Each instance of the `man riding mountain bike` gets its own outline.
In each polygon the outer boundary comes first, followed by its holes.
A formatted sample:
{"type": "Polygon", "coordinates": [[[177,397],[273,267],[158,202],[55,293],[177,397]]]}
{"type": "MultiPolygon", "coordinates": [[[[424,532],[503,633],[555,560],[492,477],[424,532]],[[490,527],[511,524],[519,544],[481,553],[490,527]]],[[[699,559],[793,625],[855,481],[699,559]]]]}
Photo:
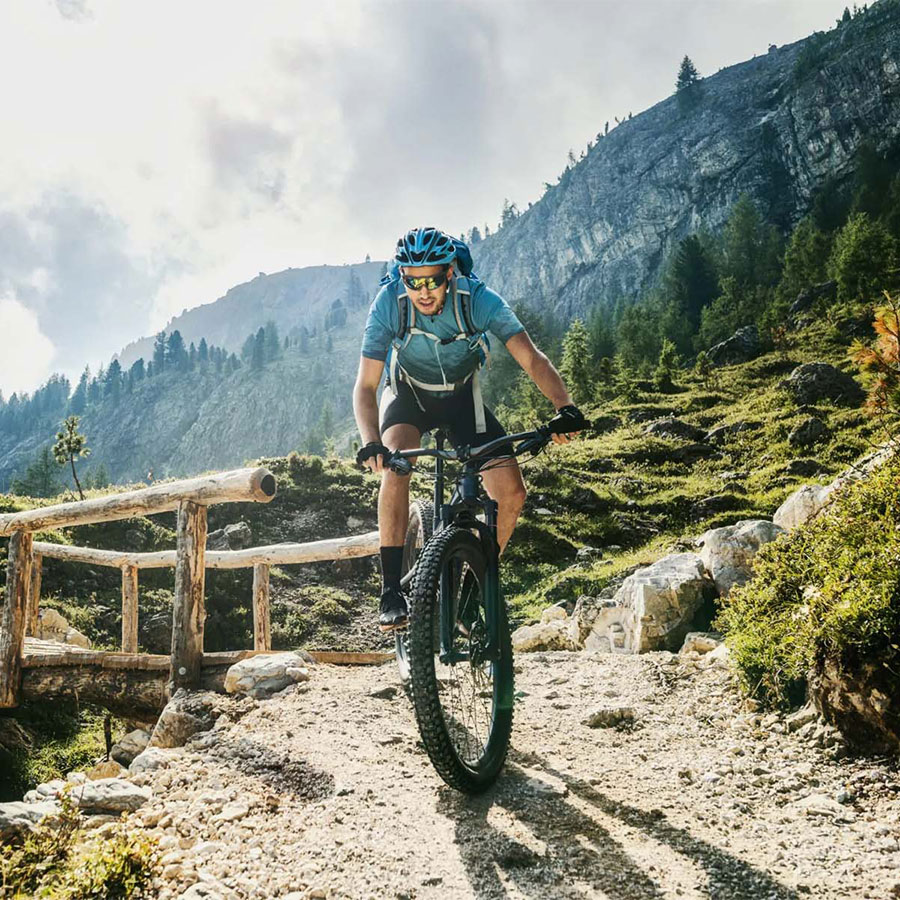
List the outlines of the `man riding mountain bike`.
{"type": "MultiPolygon", "coordinates": [[[[355,419],[363,442],[357,461],[382,475],[378,511],[383,589],[380,601],[379,628],[386,632],[407,626],[407,602],[401,587],[403,546],[408,524],[409,478],[389,470],[385,460],[392,451],[419,448],[422,433],[442,426],[455,446],[479,446],[507,433],[482,400],[478,372],[489,356],[489,333],[499,340],[557,410],[552,440],[564,444],[584,427],[585,420],[573,402],[556,368],[534,344],[510,306],[472,273],[468,246],[432,227],[411,229],[398,241],[393,264],[369,310],[353,397],[355,419]],[[386,363],[390,369],[379,409],[376,395],[386,363]]],[[[497,538],[501,553],[512,533],[527,495],[521,471],[510,449],[501,448],[493,459],[504,459],[504,465],[491,464],[482,471],[483,488],[498,505],[497,538]]]]}

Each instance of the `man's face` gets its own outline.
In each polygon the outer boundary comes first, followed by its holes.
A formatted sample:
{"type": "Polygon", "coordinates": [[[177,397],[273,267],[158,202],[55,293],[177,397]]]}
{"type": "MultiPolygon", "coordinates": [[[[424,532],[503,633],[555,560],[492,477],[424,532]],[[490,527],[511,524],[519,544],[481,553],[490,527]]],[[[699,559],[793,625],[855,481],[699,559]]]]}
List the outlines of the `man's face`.
{"type": "MultiPolygon", "coordinates": [[[[443,307],[449,286],[449,280],[453,273],[453,269],[451,265],[447,272],[447,280],[439,287],[432,289],[424,287],[419,290],[414,290],[404,283],[404,287],[417,311],[425,315],[433,316],[439,313],[443,307]]],[[[402,272],[404,276],[416,278],[442,275],[446,269],[442,264],[434,266],[413,266],[403,267],[402,272]]]]}

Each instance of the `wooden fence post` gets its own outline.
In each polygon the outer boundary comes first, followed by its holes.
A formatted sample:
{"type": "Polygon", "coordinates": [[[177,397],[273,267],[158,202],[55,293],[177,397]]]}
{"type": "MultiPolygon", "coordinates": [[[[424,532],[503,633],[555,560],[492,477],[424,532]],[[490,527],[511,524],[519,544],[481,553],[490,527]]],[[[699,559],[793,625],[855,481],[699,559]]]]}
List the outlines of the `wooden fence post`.
{"type": "Polygon", "coordinates": [[[26,633],[30,636],[36,636],[39,628],[39,611],[42,576],[42,556],[38,554],[32,554],[33,563],[29,594],[26,633]]]}
{"type": "Polygon", "coordinates": [[[181,501],[177,513],[175,589],[170,675],[168,687],[170,695],[180,687],[198,688],[200,683],[205,617],[205,548],[207,536],[207,507],[191,501],[181,501]]]}
{"type": "Polygon", "coordinates": [[[254,635],[254,650],[263,651],[271,651],[270,606],[270,579],[269,566],[265,564],[254,564],[253,569],[253,613],[254,635]]]}
{"type": "Polygon", "coordinates": [[[17,706],[21,682],[21,666],[26,624],[28,598],[31,590],[33,537],[31,533],[18,531],[10,537],[7,570],[6,599],[3,609],[0,636],[0,708],[9,708],[17,706]]]}
{"type": "Polygon", "coordinates": [[[122,652],[129,653],[138,653],[138,567],[131,565],[124,565],[122,569],[122,652]]]}

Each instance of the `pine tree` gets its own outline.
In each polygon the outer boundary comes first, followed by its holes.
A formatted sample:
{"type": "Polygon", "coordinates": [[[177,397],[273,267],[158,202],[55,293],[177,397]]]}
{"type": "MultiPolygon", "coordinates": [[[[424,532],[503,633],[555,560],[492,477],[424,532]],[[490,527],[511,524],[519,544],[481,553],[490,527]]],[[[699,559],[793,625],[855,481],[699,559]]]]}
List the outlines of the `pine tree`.
{"type": "Polygon", "coordinates": [[[105,465],[101,462],[95,471],[93,477],[93,487],[97,489],[102,489],[108,487],[110,484],[110,479],[106,469],[105,465]]]}
{"type": "Polygon", "coordinates": [[[168,337],[166,345],[166,361],[169,367],[182,371],[186,371],[189,364],[189,359],[182,335],[179,330],[174,330],[168,337]]]}
{"type": "Polygon", "coordinates": [[[868,300],[884,289],[894,265],[896,250],[896,243],[880,221],[872,221],[866,213],[859,213],[852,216],[836,236],[828,267],[829,274],[838,283],[838,298],[843,301],[868,300]]]}
{"type": "Polygon", "coordinates": [[[281,353],[281,343],[277,327],[274,321],[269,320],[265,325],[264,354],[264,360],[267,362],[277,359],[281,353]]]}
{"type": "Polygon", "coordinates": [[[591,399],[592,387],[588,332],[581,319],[576,318],[569,327],[563,341],[563,354],[561,366],[561,373],[575,403],[580,406],[591,399]]]}
{"type": "Polygon", "coordinates": [[[142,356],[133,363],[129,371],[130,378],[134,384],[144,379],[146,373],[144,360],[142,356]]]}
{"type": "Polygon", "coordinates": [[[252,348],[251,357],[251,369],[258,370],[264,366],[266,358],[266,346],[265,329],[260,327],[255,336],[252,348]]]}
{"type": "Polygon", "coordinates": [[[197,350],[193,341],[189,344],[188,357],[188,369],[193,370],[196,366],[198,358],[197,350]]]}
{"type": "Polygon", "coordinates": [[[20,496],[39,497],[53,497],[61,491],[61,485],[57,477],[58,466],[54,460],[49,446],[44,446],[40,451],[36,459],[26,469],[25,475],[20,479],[13,479],[11,483],[11,492],[20,496]]]}
{"type": "Polygon", "coordinates": [[[79,492],[80,499],[84,501],[84,494],[75,469],[75,459],[89,456],[91,451],[86,445],[86,436],[78,431],[79,416],[68,416],[63,423],[63,429],[57,433],[57,440],[52,449],[53,454],[57,462],[61,465],[69,463],[76,486],[79,492]]]}
{"type": "Polygon", "coordinates": [[[700,99],[700,79],[698,70],[686,54],[681,63],[676,83],[676,93],[679,109],[682,113],[687,113],[696,107],[700,99]]]}
{"type": "Polygon", "coordinates": [[[166,331],[160,331],[155,337],[152,363],[153,361],[154,370],[157,375],[162,373],[166,366],[167,346],[166,331]]]}
{"type": "Polygon", "coordinates": [[[87,403],[88,387],[90,379],[90,368],[86,366],[74,391],[70,399],[68,408],[70,414],[81,415],[85,410],[87,403]]]}
{"type": "Polygon", "coordinates": [[[104,382],[104,396],[111,398],[114,403],[118,402],[122,386],[123,379],[121,366],[117,359],[114,359],[107,370],[104,382]]]}
{"type": "Polygon", "coordinates": [[[654,382],[658,391],[665,393],[672,393],[675,389],[673,376],[678,363],[677,351],[674,343],[669,339],[664,337],[657,365],[654,374],[654,382]]]}
{"type": "Polygon", "coordinates": [[[198,347],[198,360],[201,365],[203,365],[207,363],[209,359],[209,348],[205,337],[200,340],[198,347]]]}

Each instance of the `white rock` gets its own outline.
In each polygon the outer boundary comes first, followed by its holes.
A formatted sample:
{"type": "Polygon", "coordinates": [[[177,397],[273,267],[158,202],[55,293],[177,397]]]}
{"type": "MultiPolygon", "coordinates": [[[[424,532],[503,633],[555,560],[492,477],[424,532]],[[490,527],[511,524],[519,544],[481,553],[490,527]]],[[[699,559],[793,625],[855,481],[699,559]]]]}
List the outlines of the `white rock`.
{"type": "Polygon", "coordinates": [[[150,740],[150,732],[143,729],[136,729],[127,734],[110,749],[112,758],[125,766],[129,766],[134,759],[147,748],[150,740]]]}
{"type": "Polygon", "coordinates": [[[59,804],[51,799],[39,802],[31,803],[18,802],[0,803],[0,838],[5,838],[29,829],[40,822],[46,816],[52,816],[59,812],[59,804]]]}
{"type": "Polygon", "coordinates": [[[734,586],[745,583],[752,575],[752,560],[762,545],[774,539],[785,530],[778,524],[765,520],[743,520],[731,526],[709,530],[702,535],[698,542],[701,546],[700,555],[704,565],[713,578],[720,596],[725,597],[734,586]]]}
{"type": "Polygon", "coordinates": [[[256,699],[262,699],[287,687],[295,682],[309,680],[309,671],[303,664],[303,657],[293,652],[253,656],[240,661],[228,669],[225,680],[225,688],[228,693],[244,693],[256,699]]]}
{"type": "Polygon", "coordinates": [[[45,640],[67,643],[88,649],[92,646],[89,639],[75,628],[71,627],[65,617],[55,609],[41,608],[39,612],[39,619],[36,637],[45,640]]]}
{"type": "MultiPolygon", "coordinates": [[[[582,644],[586,651],[610,652],[625,652],[625,628],[623,623],[625,616],[630,614],[627,608],[617,605],[614,601],[610,600],[604,602],[602,606],[596,611],[591,620],[590,629],[582,644]]],[[[571,635],[574,622],[569,626],[571,635]]],[[[583,633],[583,628],[579,626],[579,633],[583,633]]]]}
{"type": "Polygon", "coordinates": [[[245,817],[249,814],[249,808],[247,804],[242,802],[233,802],[225,805],[220,813],[215,817],[216,821],[229,822],[237,821],[245,817]]]}
{"type": "Polygon", "coordinates": [[[540,621],[544,624],[555,621],[564,621],[568,619],[567,613],[562,607],[554,605],[544,609],[542,612],[540,621]]]}
{"type": "Polygon", "coordinates": [[[147,772],[167,767],[174,759],[178,758],[181,754],[174,749],[168,749],[152,747],[148,747],[133,760],[129,767],[129,771],[133,773],[147,772]]]}
{"type": "Polygon", "coordinates": [[[820,816],[840,819],[844,819],[848,813],[844,806],[828,796],[821,794],[813,794],[795,801],[792,805],[799,811],[809,816],[820,816]]]}
{"type": "Polygon", "coordinates": [[[564,620],[555,619],[551,621],[521,626],[512,634],[512,642],[514,650],[520,652],[562,650],[569,650],[574,648],[570,637],[568,623],[564,620]]]}
{"type": "Polygon", "coordinates": [[[139,808],[153,796],[149,788],[138,786],[125,779],[117,778],[105,778],[85,783],[72,789],[71,796],[80,809],[96,809],[111,812],[133,811],[139,808]]]}
{"type": "Polygon", "coordinates": [[[815,484],[802,486],[789,496],[781,505],[773,516],[773,522],[782,528],[789,531],[803,524],[819,513],[827,503],[832,493],[832,487],[815,484]]]}
{"type": "Polygon", "coordinates": [[[119,763],[114,760],[105,760],[96,765],[86,773],[88,780],[95,780],[111,778],[119,778],[126,774],[126,769],[119,763]]]}
{"type": "Polygon", "coordinates": [[[690,652],[695,652],[701,654],[706,654],[716,649],[722,642],[721,635],[708,632],[690,632],[686,636],[680,651],[682,654],[690,652]]]}
{"type": "Polygon", "coordinates": [[[699,556],[692,553],[681,553],[664,557],[649,567],[641,568],[626,578],[613,599],[615,606],[622,607],[622,612],[598,617],[591,634],[598,639],[592,643],[594,649],[607,649],[599,645],[604,637],[612,652],[637,653],[658,650],[677,650],[683,641],[692,620],[713,587],[699,556]]]}

